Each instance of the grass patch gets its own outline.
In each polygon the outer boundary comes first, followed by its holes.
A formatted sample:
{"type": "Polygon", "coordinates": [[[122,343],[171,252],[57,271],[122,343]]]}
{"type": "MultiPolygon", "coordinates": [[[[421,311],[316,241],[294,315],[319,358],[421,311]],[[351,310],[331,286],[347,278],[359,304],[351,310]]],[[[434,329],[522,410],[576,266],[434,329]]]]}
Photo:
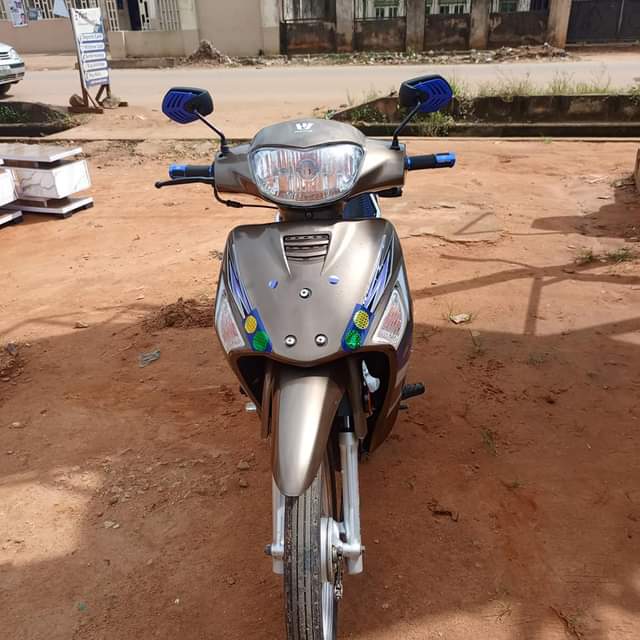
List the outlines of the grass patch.
{"type": "Polygon", "coordinates": [[[27,113],[20,109],[5,105],[0,105],[0,123],[2,124],[25,123],[30,122],[30,118],[27,113]]]}
{"type": "Polygon", "coordinates": [[[612,82],[610,77],[603,68],[600,71],[592,75],[592,79],[585,81],[575,81],[572,74],[565,72],[558,72],[545,88],[545,94],[552,95],[577,95],[600,94],[609,94],[612,90],[612,82]]]}
{"type": "Polygon", "coordinates": [[[584,248],[579,251],[574,261],[577,265],[582,266],[598,262],[605,264],[619,264],[625,262],[631,262],[637,259],[638,255],[637,251],[629,247],[624,246],[598,254],[591,249],[584,248]]]}
{"type": "Polygon", "coordinates": [[[533,81],[530,74],[522,78],[504,76],[497,81],[480,84],[475,91],[471,90],[465,84],[459,85],[455,79],[452,86],[457,97],[471,98],[475,96],[480,97],[503,97],[507,99],[519,96],[552,95],[578,95],[613,94],[630,95],[640,100],[640,83],[620,88],[613,86],[611,78],[604,68],[593,74],[589,80],[576,80],[574,74],[566,72],[559,72],[555,74],[552,80],[545,84],[539,84],[533,81]]]}
{"type": "Polygon", "coordinates": [[[477,97],[502,97],[507,99],[519,96],[536,95],[538,90],[535,84],[531,79],[529,73],[523,78],[513,78],[503,77],[500,81],[491,83],[483,83],[478,86],[476,93],[477,97]]]}
{"type": "Polygon", "coordinates": [[[612,262],[618,264],[624,262],[631,262],[637,258],[637,253],[632,248],[628,247],[620,247],[620,248],[606,252],[603,256],[606,262],[612,262]]]}
{"type": "Polygon", "coordinates": [[[451,127],[455,122],[454,118],[449,114],[439,111],[414,119],[413,126],[418,129],[419,135],[427,137],[442,136],[447,136],[451,127]]]}
{"type": "Polygon", "coordinates": [[[575,264],[581,266],[590,264],[597,261],[597,256],[592,249],[582,248],[578,253],[574,260],[575,264]]]}

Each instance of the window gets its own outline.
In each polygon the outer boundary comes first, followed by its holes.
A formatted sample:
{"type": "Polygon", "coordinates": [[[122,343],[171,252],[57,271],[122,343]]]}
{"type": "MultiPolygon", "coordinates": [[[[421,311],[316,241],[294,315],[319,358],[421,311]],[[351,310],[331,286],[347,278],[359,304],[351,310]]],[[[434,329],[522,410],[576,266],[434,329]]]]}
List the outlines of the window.
{"type": "Polygon", "coordinates": [[[518,5],[517,0],[500,0],[499,5],[499,12],[502,13],[516,12],[518,7],[516,6],[518,5]]]}
{"type": "Polygon", "coordinates": [[[405,0],[370,0],[365,5],[366,14],[365,18],[375,17],[377,19],[384,19],[395,18],[406,15],[405,6],[405,0]]]}
{"type": "Polygon", "coordinates": [[[459,15],[467,13],[470,11],[470,4],[465,0],[440,0],[439,5],[439,13],[444,15],[448,15],[453,14],[459,15]]]}

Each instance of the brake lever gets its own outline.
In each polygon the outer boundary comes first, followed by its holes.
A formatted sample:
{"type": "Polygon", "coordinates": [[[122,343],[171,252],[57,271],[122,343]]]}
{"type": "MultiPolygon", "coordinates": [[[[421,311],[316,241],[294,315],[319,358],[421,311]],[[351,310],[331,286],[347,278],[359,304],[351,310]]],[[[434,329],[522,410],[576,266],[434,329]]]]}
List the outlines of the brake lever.
{"type": "Polygon", "coordinates": [[[168,186],[176,185],[195,184],[204,184],[212,186],[215,185],[214,178],[178,178],[164,181],[155,181],[155,188],[159,189],[168,186]]]}
{"type": "Polygon", "coordinates": [[[213,187],[215,199],[226,206],[232,208],[264,208],[277,210],[279,207],[268,205],[246,204],[231,200],[225,200],[221,198],[217,189],[216,188],[215,178],[178,178],[166,181],[159,181],[155,182],[155,188],[160,189],[167,186],[191,184],[205,184],[213,187]]]}

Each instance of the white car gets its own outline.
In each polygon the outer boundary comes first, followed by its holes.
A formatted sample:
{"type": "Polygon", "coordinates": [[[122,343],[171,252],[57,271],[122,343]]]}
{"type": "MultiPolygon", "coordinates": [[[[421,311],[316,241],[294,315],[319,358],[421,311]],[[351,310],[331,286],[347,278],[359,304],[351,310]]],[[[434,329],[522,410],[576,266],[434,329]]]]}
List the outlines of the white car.
{"type": "Polygon", "coordinates": [[[0,95],[5,95],[9,90],[10,86],[18,82],[23,79],[25,71],[25,66],[24,62],[17,52],[11,46],[4,43],[0,43],[0,95]]]}

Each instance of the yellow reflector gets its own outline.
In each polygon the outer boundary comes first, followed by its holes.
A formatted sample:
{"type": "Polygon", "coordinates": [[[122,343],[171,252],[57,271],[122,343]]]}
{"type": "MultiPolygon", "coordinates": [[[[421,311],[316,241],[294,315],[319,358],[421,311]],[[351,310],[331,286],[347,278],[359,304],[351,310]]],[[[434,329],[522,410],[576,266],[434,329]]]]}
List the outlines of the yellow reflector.
{"type": "Polygon", "coordinates": [[[244,327],[247,333],[252,334],[256,331],[258,325],[257,321],[255,317],[250,314],[245,320],[244,327]]]}
{"type": "Polygon", "coordinates": [[[363,330],[367,329],[369,325],[369,316],[366,311],[360,310],[355,313],[353,320],[354,324],[358,329],[363,330]]]}

